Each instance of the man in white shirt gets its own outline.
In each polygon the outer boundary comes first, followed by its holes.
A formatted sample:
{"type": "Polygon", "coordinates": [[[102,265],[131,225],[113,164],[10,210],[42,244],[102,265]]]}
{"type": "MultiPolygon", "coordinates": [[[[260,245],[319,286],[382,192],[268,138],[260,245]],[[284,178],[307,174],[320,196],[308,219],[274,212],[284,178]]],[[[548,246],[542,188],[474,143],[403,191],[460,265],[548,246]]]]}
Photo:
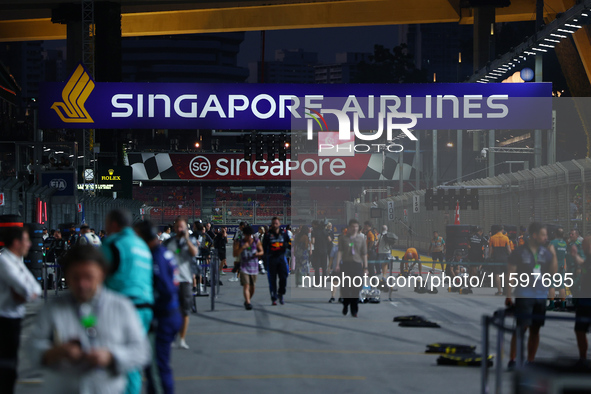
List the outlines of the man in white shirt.
{"type": "Polygon", "coordinates": [[[159,235],[159,239],[162,243],[163,242],[171,238],[171,228],[170,226],[166,226],[165,230],[159,235]]]}
{"type": "Polygon", "coordinates": [[[31,338],[27,341],[28,355],[33,364],[44,368],[44,378],[42,392],[46,394],[81,393],[107,394],[125,392],[128,372],[145,367],[150,362],[151,354],[149,342],[136,308],[127,298],[104,287],[103,282],[108,269],[107,263],[99,249],[89,245],[78,245],[67,253],[63,263],[66,280],[70,289],[70,293],[48,302],[36,316],[31,338]]]}
{"type": "Polygon", "coordinates": [[[181,312],[183,316],[183,322],[179,334],[179,341],[178,346],[183,349],[190,349],[185,340],[189,322],[189,314],[191,310],[193,302],[193,294],[190,287],[196,285],[196,274],[200,276],[200,271],[193,275],[192,266],[201,267],[195,264],[195,258],[199,257],[199,244],[196,238],[189,235],[188,228],[187,219],[183,217],[178,217],[175,222],[175,236],[168,239],[162,244],[175,254],[178,262],[179,272],[179,300],[181,312]]]}
{"type": "Polygon", "coordinates": [[[17,375],[17,357],[20,338],[21,322],[25,315],[25,303],[35,300],[41,293],[41,288],[34,277],[24,264],[23,257],[28,254],[31,244],[27,231],[23,228],[11,228],[6,230],[4,238],[5,248],[0,251],[0,378],[0,387],[3,393],[13,393],[17,375]]]}

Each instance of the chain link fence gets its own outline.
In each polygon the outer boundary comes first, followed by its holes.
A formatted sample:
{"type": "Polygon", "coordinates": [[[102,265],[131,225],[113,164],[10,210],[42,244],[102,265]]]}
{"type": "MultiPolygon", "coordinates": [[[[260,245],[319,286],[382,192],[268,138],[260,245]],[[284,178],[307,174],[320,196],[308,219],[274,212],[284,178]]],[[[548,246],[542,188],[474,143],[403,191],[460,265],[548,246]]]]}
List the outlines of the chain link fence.
{"type": "Polygon", "coordinates": [[[25,223],[37,223],[40,219],[47,228],[58,228],[61,223],[75,223],[80,224],[84,217],[85,222],[98,231],[104,228],[106,214],[112,209],[121,209],[130,211],[135,222],[141,220],[141,214],[142,202],[133,200],[105,198],[87,196],[71,197],[58,197],[53,195],[57,190],[46,186],[27,185],[24,181],[13,178],[0,179],[0,193],[3,193],[3,205],[0,205],[0,215],[20,215],[25,223]],[[79,212],[78,203],[82,204],[83,212],[79,212]]]}
{"type": "Polygon", "coordinates": [[[177,216],[185,216],[191,223],[197,220],[210,221],[216,225],[235,225],[242,221],[252,224],[269,224],[274,216],[279,217],[282,223],[310,224],[312,220],[328,220],[342,224],[346,222],[345,208],[344,203],[321,203],[316,201],[300,202],[293,204],[287,201],[277,203],[273,202],[258,203],[248,202],[224,202],[217,203],[205,202],[201,205],[194,201],[180,202],[161,202],[144,206],[145,216],[157,225],[163,225],[172,224],[177,216]]]}
{"type": "MultiPolygon", "coordinates": [[[[566,231],[576,228],[584,235],[591,232],[591,158],[579,159],[483,179],[479,179],[454,184],[468,189],[474,186],[479,188],[479,209],[460,210],[460,223],[483,227],[486,233],[493,224],[525,226],[534,221],[563,226],[566,231]]],[[[440,235],[445,235],[445,225],[454,224],[455,210],[440,210],[426,211],[424,198],[426,190],[420,190],[381,200],[373,204],[368,203],[362,204],[347,203],[347,219],[355,218],[361,222],[371,220],[377,228],[386,223],[390,230],[399,235],[399,245],[406,247],[411,246],[427,251],[433,231],[439,231],[440,235]],[[394,220],[389,220],[386,216],[388,201],[394,201],[394,220]],[[371,219],[371,207],[381,208],[383,213],[380,219],[371,219]],[[420,212],[413,213],[413,198],[416,194],[420,198],[420,212]]]]}

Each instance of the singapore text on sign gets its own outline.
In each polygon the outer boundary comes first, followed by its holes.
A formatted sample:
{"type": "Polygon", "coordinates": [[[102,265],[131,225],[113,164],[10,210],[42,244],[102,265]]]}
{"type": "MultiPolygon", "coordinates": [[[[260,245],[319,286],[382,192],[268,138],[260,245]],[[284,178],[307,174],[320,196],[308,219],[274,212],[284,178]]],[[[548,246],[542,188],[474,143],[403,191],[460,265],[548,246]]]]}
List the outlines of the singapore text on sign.
{"type": "MultiPolygon", "coordinates": [[[[291,160],[289,155],[287,161],[247,161],[242,154],[220,154],[158,153],[146,152],[142,153],[132,152],[127,154],[130,166],[133,171],[133,181],[167,181],[182,180],[223,181],[244,180],[271,181],[288,180],[331,181],[344,180],[351,181],[392,180],[400,178],[395,168],[400,164],[392,158],[388,157],[384,158],[381,154],[364,154],[351,157],[341,157],[325,158],[312,154],[300,154],[297,160],[291,160]]],[[[403,174],[407,180],[414,175],[409,171],[403,174]]],[[[405,159],[412,163],[414,156],[410,154],[405,159]]]]}
{"type": "MultiPolygon", "coordinates": [[[[501,84],[343,84],[319,85],[299,84],[209,84],[185,83],[95,83],[80,65],[67,82],[41,84],[39,100],[40,104],[39,113],[40,126],[46,128],[166,128],[171,129],[200,128],[223,129],[291,129],[302,119],[301,130],[305,129],[311,113],[331,109],[356,114],[360,128],[376,129],[381,120],[388,121],[388,113],[413,114],[417,120],[416,129],[456,128],[461,129],[547,129],[551,127],[551,83],[501,84]],[[336,99],[341,101],[326,103],[327,99],[336,99]]],[[[338,130],[336,126],[329,121],[327,128],[338,130]]]]}

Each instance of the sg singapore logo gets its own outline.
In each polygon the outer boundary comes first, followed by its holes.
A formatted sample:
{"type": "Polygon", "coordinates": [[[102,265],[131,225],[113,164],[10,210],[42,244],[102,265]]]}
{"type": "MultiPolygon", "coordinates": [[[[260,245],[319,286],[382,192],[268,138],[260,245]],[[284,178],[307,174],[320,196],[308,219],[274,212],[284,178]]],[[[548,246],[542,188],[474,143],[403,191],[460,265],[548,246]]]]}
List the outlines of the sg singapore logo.
{"type": "Polygon", "coordinates": [[[211,170],[211,163],[206,157],[202,156],[195,156],[191,161],[189,165],[189,169],[192,175],[197,178],[202,178],[207,176],[211,170]]]}

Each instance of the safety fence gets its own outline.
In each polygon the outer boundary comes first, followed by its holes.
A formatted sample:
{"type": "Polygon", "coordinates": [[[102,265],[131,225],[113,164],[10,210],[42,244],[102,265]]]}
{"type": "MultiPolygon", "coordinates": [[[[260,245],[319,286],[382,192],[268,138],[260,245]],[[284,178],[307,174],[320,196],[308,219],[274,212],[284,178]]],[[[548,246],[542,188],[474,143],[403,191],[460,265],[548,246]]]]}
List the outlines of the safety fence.
{"type": "Polygon", "coordinates": [[[43,223],[48,229],[58,228],[60,224],[69,223],[81,224],[83,221],[98,231],[104,228],[105,217],[110,210],[117,209],[127,210],[132,214],[134,222],[142,219],[142,202],[133,200],[105,198],[80,195],[73,197],[63,197],[55,196],[56,189],[45,186],[28,185],[28,182],[12,178],[0,179],[0,194],[2,198],[0,206],[0,215],[20,215],[24,223],[43,223]]]}
{"type": "MultiPolygon", "coordinates": [[[[468,189],[476,187],[479,192],[479,206],[477,210],[469,209],[460,211],[460,223],[479,226],[487,232],[493,224],[526,226],[535,220],[546,224],[562,226],[568,231],[575,228],[583,234],[591,233],[591,158],[574,160],[498,176],[453,184],[468,189]]],[[[380,200],[375,203],[347,203],[347,219],[355,218],[361,222],[371,220],[376,227],[386,224],[392,232],[398,235],[400,245],[406,247],[411,246],[427,251],[433,231],[437,231],[444,237],[446,224],[454,224],[455,210],[439,210],[427,211],[425,205],[425,190],[419,190],[380,200]],[[380,219],[371,219],[371,207],[381,209],[382,213],[380,219]],[[387,217],[388,200],[394,202],[393,217],[387,217]],[[413,212],[413,196],[419,196],[419,212],[413,212]]]]}
{"type": "Polygon", "coordinates": [[[44,186],[29,185],[28,182],[14,178],[5,178],[0,180],[0,215],[20,215],[26,223],[38,222],[43,220],[48,216],[47,211],[50,202],[55,189],[44,186]]]}
{"type": "Polygon", "coordinates": [[[295,220],[302,223],[309,223],[313,220],[330,220],[336,223],[344,223],[346,210],[343,202],[337,203],[321,203],[317,201],[300,201],[296,204],[285,200],[281,203],[267,202],[263,203],[253,202],[226,202],[214,203],[205,201],[201,204],[193,201],[176,201],[174,202],[162,202],[145,206],[144,210],[148,218],[157,225],[163,225],[172,224],[177,216],[183,216],[193,222],[199,219],[212,222],[216,225],[232,225],[243,221],[253,224],[262,224],[269,223],[274,216],[279,217],[282,223],[291,223],[295,220]]]}
{"type": "Polygon", "coordinates": [[[108,212],[115,209],[126,210],[132,214],[132,220],[135,222],[142,220],[143,215],[141,215],[143,203],[138,201],[125,199],[114,199],[106,197],[93,197],[85,196],[80,199],[82,205],[84,222],[95,228],[97,232],[100,229],[104,229],[105,219],[108,212]]]}

